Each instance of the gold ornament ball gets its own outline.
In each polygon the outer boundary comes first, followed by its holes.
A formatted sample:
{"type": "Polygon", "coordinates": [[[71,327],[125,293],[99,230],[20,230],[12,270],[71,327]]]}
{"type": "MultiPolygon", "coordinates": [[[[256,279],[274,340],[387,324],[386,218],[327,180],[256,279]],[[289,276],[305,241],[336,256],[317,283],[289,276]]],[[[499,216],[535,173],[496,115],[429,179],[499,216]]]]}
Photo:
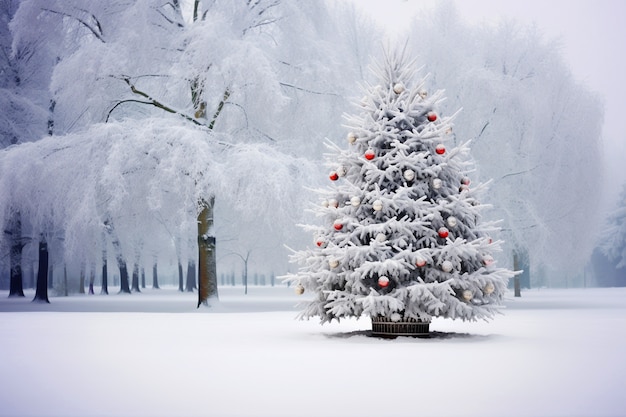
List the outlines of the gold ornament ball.
{"type": "Polygon", "coordinates": [[[357,196],[353,196],[350,200],[350,204],[354,207],[358,207],[360,205],[361,201],[359,197],[357,196]]]}
{"type": "Polygon", "coordinates": [[[404,171],[403,176],[407,181],[412,181],[415,177],[415,173],[413,170],[409,169],[408,169],[404,171]]]}
{"type": "Polygon", "coordinates": [[[294,290],[297,295],[301,295],[303,294],[305,290],[303,286],[300,284],[298,284],[295,288],[294,290]]]}
{"type": "Polygon", "coordinates": [[[451,262],[449,261],[444,261],[441,266],[441,267],[444,272],[451,272],[453,268],[453,266],[451,262]]]}
{"type": "Polygon", "coordinates": [[[380,243],[384,243],[387,239],[386,235],[383,233],[378,233],[376,236],[375,240],[380,243]]]}
{"type": "Polygon", "coordinates": [[[399,94],[401,94],[405,89],[404,85],[401,83],[396,83],[393,87],[393,89],[394,93],[399,94]]]}
{"type": "Polygon", "coordinates": [[[428,96],[428,94],[426,90],[421,89],[418,93],[421,98],[424,99],[428,96]]]}
{"type": "Polygon", "coordinates": [[[494,287],[493,283],[490,282],[485,285],[484,290],[483,290],[486,295],[490,295],[491,294],[495,291],[495,287],[494,287]]]}
{"type": "Polygon", "coordinates": [[[356,143],[357,137],[354,132],[349,132],[347,136],[347,139],[350,144],[356,143]]]}
{"type": "Polygon", "coordinates": [[[374,211],[381,211],[383,207],[383,204],[381,200],[375,200],[373,203],[372,207],[374,211]]]}
{"type": "Polygon", "coordinates": [[[462,296],[465,301],[470,301],[473,297],[473,295],[471,291],[469,290],[465,290],[462,292],[462,296]]]}

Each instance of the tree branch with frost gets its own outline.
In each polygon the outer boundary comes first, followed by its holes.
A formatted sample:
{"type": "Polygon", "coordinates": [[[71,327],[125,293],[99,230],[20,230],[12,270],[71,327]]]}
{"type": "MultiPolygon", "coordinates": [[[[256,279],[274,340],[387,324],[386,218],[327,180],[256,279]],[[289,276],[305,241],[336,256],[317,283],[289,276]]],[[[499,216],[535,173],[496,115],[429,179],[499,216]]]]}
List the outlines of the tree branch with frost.
{"type": "Polygon", "coordinates": [[[229,88],[226,88],[224,92],[223,97],[219,104],[218,105],[216,112],[215,112],[211,121],[208,127],[211,130],[213,130],[215,124],[217,119],[222,111],[224,106],[228,99],[231,93],[230,92],[229,88]]]}
{"type": "MultiPolygon", "coordinates": [[[[155,99],[145,92],[138,89],[136,87],[131,81],[129,77],[124,77],[119,78],[127,84],[132,92],[147,99],[147,101],[135,100],[130,99],[126,100],[120,100],[108,113],[106,118],[107,122],[111,114],[119,105],[129,102],[135,102],[154,106],[167,112],[178,115],[183,118],[199,126],[203,126],[205,125],[192,117],[181,112],[155,99]]],[[[218,111],[214,117],[213,124],[217,116],[222,109],[218,107],[218,111]]],[[[212,130],[212,125],[208,127],[212,130]]],[[[220,103],[222,107],[224,103],[220,103]]]]}
{"type": "Polygon", "coordinates": [[[539,167],[541,165],[537,165],[537,166],[522,171],[510,173],[506,174],[500,178],[500,180],[504,179],[508,177],[520,175],[532,172],[533,171],[539,167]]]}
{"type": "MultiPolygon", "coordinates": [[[[102,28],[98,20],[92,13],[90,17],[94,20],[96,28],[95,28],[86,21],[85,20],[71,14],[59,11],[46,8],[42,8],[43,11],[45,11],[74,19],[86,28],[99,40],[103,43],[106,43],[103,36],[102,28]]],[[[87,11],[79,9],[84,12],[87,11]]]]}
{"type": "Polygon", "coordinates": [[[321,92],[308,89],[300,87],[290,84],[282,82],[278,83],[284,87],[286,87],[317,95],[326,95],[331,96],[340,97],[340,95],[335,93],[327,92],[321,92]]]}

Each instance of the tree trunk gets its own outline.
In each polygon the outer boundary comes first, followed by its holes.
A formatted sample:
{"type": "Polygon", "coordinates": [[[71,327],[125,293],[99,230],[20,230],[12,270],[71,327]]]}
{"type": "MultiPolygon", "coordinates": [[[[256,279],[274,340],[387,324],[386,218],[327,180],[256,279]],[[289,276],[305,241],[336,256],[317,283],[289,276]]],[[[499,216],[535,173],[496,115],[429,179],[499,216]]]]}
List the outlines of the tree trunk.
{"type": "Polygon", "coordinates": [[[130,294],[131,292],[129,284],[129,276],[126,262],[121,255],[116,257],[119,271],[120,271],[120,293],[126,293],[130,294]]]}
{"type": "Polygon", "coordinates": [[[66,298],[69,294],[68,286],[67,267],[67,266],[64,262],[64,266],[63,273],[64,271],[63,280],[63,286],[64,296],[66,296],[66,298]]]}
{"type": "Polygon", "coordinates": [[[81,267],[79,281],[79,294],[84,294],[85,292],[86,273],[85,269],[85,265],[83,264],[81,267]]]}
{"type": "Polygon", "coordinates": [[[158,279],[157,262],[155,261],[153,265],[152,271],[153,273],[152,275],[153,279],[153,283],[152,285],[153,289],[159,289],[158,279]]]}
{"type": "Polygon", "coordinates": [[[22,255],[23,247],[21,225],[21,216],[19,212],[16,212],[12,218],[8,232],[11,237],[11,242],[9,258],[10,258],[10,288],[9,297],[24,297],[23,286],[22,255]]]}
{"type": "Polygon", "coordinates": [[[140,292],[139,281],[139,266],[136,262],[133,267],[132,280],[132,291],[135,292],[140,292]]]}
{"type": "Polygon", "coordinates": [[[108,273],[107,258],[106,239],[103,232],[103,240],[102,261],[102,265],[101,288],[101,294],[108,295],[108,273]]]}
{"type": "Polygon", "coordinates": [[[106,256],[106,251],[103,251],[104,254],[103,259],[102,267],[101,286],[101,294],[109,295],[108,294],[108,268],[106,256]]]}
{"type": "MultiPolygon", "coordinates": [[[[519,274],[518,274],[514,276],[514,297],[521,297],[521,291],[519,274]]],[[[516,271],[516,272],[520,270],[520,263],[519,256],[517,252],[513,252],[513,257],[514,265],[513,270],[516,271]]]]}
{"type": "Polygon", "coordinates": [[[48,285],[48,289],[54,289],[54,266],[49,260],[49,250],[48,253],[48,279],[47,277],[48,285]]]}
{"type": "Polygon", "coordinates": [[[185,291],[184,290],[184,280],[182,264],[179,258],[178,265],[178,290],[181,292],[185,291]]]}
{"type": "Polygon", "coordinates": [[[90,269],[89,288],[88,293],[91,295],[95,294],[94,293],[94,286],[96,274],[95,267],[95,265],[92,265],[92,266],[90,269]]]}
{"type": "Polygon", "coordinates": [[[114,230],[113,226],[110,221],[105,221],[104,225],[107,231],[112,237],[112,245],[114,250],[117,263],[120,274],[120,292],[125,293],[131,293],[129,282],[129,277],[128,273],[127,264],[123,255],[120,242],[114,230]]]}
{"type": "Polygon", "coordinates": [[[36,288],[36,292],[34,297],[33,302],[42,302],[49,303],[48,294],[48,274],[49,258],[47,242],[43,236],[39,243],[39,259],[37,279],[36,288]]]}
{"type": "Polygon", "coordinates": [[[147,288],[146,287],[145,270],[143,266],[141,269],[141,288],[143,289],[147,288]]]}
{"type": "Polygon", "coordinates": [[[196,273],[195,262],[191,260],[189,261],[188,262],[187,273],[186,282],[186,286],[185,290],[188,292],[193,292],[196,288],[196,273]]]}
{"type": "Polygon", "coordinates": [[[200,212],[198,216],[198,247],[199,251],[198,274],[198,307],[203,304],[208,305],[209,298],[218,298],[217,278],[216,267],[216,241],[213,228],[213,211],[215,199],[213,195],[209,200],[202,200],[200,203],[200,212]]]}

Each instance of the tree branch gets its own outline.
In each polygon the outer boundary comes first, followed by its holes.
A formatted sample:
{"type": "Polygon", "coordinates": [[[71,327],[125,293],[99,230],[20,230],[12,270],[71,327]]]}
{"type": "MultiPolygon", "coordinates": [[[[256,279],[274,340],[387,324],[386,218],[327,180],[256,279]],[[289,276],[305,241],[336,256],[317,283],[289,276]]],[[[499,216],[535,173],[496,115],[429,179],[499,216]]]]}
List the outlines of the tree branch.
{"type": "Polygon", "coordinates": [[[215,124],[218,117],[222,111],[224,106],[230,95],[231,94],[229,89],[227,88],[224,93],[223,97],[219,104],[210,124],[208,125],[209,130],[213,130],[215,124]]]}
{"type": "MultiPolygon", "coordinates": [[[[103,35],[101,31],[100,32],[95,29],[88,23],[84,20],[76,16],[74,16],[68,13],[52,10],[53,9],[42,8],[43,11],[48,11],[48,12],[75,19],[76,20],[85,27],[99,40],[103,43],[106,43],[102,35],[103,35]]],[[[97,19],[92,15],[96,23],[97,27],[101,30],[101,27],[97,19]]]]}
{"type": "Polygon", "coordinates": [[[531,172],[539,167],[539,165],[538,165],[534,167],[523,171],[515,172],[507,174],[501,177],[500,180],[507,178],[507,177],[519,175],[531,172]]]}
{"type": "Polygon", "coordinates": [[[320,95],[326,95],[339,97],[340,95],[335,93],[325,92],[320,92],[312,90],[307,89],[290,84],[284,83],[281,82],[280,85],[284,87],[287,87],[302,91],[313,94],[320,95]]]}
{"type": "MultiPolygon", "coordinates": [[[[129,77],[122,77],[121,79],[128,85],[130,89],[134,94],[138,95],[147,99],[147,101],[133,100],[124,100],[117,103],[109,112],[107,116],[107,120],[114,109],[121,104],[128,102],[135,102],[144,104],[151,105],[167,112],[178,115],[183,118],[195,124],[200,126],[204,126],[204,124],[191,117],[172,108],[151,97],[150,95],[136,88],[134,84],[131,81],[129,77]]],[[[214,117],[212,124],[214,123],[216,118],[221,110],[219,106],[218,111],[214,117]]],[[[209,129],[212,129],[212,126],[209,126],[209,129]]],[[[223,101],[220,105],[223,106],[223,101]]]]}

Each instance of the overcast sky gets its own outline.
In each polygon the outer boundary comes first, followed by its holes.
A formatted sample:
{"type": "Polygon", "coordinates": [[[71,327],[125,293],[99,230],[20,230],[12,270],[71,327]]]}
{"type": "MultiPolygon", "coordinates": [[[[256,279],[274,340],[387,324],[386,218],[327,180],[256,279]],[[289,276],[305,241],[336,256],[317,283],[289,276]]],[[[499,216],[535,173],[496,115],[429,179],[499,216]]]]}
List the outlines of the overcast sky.
{"type": "MultiPolygon", "coordinates": [[[[475,24],[490,24],[502,18],[513,18],[523,23],[535,24],[548,39],[558,38],[562,40],[564,59],[569,63],[574,76],[592,90],[598,92],[604,98],[606,107],[604,132],[607,160],[611,172],[606,181],[616,188],[626,181],[626,117],[623,113],[626,109],[626,18],[626,1],[614,0],[457,0],[456,5],[462,17],[475,24]]],[[[439,0],[352,0],[359,6],[369,12],[392,32],[406,28],[416,13],[425,8],[432,8],[439,0]]]]}

